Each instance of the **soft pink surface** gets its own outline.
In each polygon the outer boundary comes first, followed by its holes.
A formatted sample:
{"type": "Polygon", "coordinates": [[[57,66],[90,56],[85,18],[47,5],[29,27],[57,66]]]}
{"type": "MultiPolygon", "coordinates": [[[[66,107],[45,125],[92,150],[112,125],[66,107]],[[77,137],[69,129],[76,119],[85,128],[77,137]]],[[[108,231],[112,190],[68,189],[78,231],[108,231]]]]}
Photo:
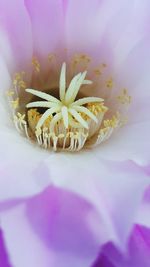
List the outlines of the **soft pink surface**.
{"type": "MultiPolygon", "coordinates": [[[[96,213],[96,221],[99,221],[100,229],[95,226],[91,229],[97,233],[96,242],[94,233],[93,249],[88,258],[75,257],[80,254],[80,250],[74,255],[74,244],[71,243],[72,251],[67,255],[60,250],[59,259],[64,261],[69,259],[72,267],[87,267],[94,259],[100,245],[111,240],[123,249],[133,224],[138,222],[149,227],[149,219],[148,214],[149,200],[143,198],[144,192],[149,183],[149,173],[144,167],[150,163],[150,143],[149,139],[150,125],[149,117],[150,109],[150,92],[149,88],[150,80],[149,76],[150,62],[149,13],[150,5],[148,0],[140,1],[136,0],[130,3],[125,0],[109,1],[100,0],[86,1],[74,0],[66,1],[51,1],[15,0],[13,2],[1,0],[0,6],[0,96],[2,100],[0,122],[0,146],[1,150],[0,159],[0,201],[23,198],[23,203],[2,214],[2,230],[4,231],[5,239],[14,267],[24,267],[21,260],[23,256],[27,262],[30,251],[29,246],[34,247],[39,253],[33,254],[31,259],[32,265],[46,267],[50,264],[57,266],[56,252],[50,243],[50,248],[45,246],[33,226],[34,224],[26,210],[32,206],[31,198],[39,203],[38,199],[48,198],[50,209],[47,213],[43,215],[46,200],[42,200],[40,210],[41,218],[50,216],[53,200],[51,196],[44,190],[50,185],[54,185],[58,188],[55,192],[59,199],[59,189],[71,191],[75,196],[77,202],[74,207],[73,214],[71,208],[67,206],[66,218],[59,214],[57,229],[62,229],[62,223],[66,224],[69,216],[73,216],[73,222],[77,218],[79,202],[84,202],[86,213],[92,212],[96,213]],[[128,88],[129,92],[132,96],[133,101],[129,115],[129,123],[103,145],[91,150],[75,154],[63,154],[49,153],[36,147],[18,135],[8,118],[7,105],[4,100],[4,92],[10,87],[11,72],[29,68],[32,55],[37,55],[42,59],[46,59],[48,53],[58,52],[63,58],[62,52],[66,47],[69,54],[78,52],[90,54],[95,62],[107,61],[110,65],[112,74],[116,77],[118,83],[128,88]],[[18,248],[23,254],[18,256],[18,248]],[[20,230],[20,235],[15,232],[20,230]],[[17,245],[13,246],[14,241],[17,245]]],[[[39,228],[44,229],[46,223],[35,218],[39,228]]],[[[84,241],[81,249],[91,243],[91,239],[86,240],[84,232],[84,241]]],[[[73,235],[77,243],[79,237],[73,235]]],[[[75,228],[72,220],[70,227],[75,228]]],[[[35,207],[33,217],[37,215],[35,207]]],[[[90,221],[82,219],[85,224],[90,221]]],[[[64,235],[61,242],[65,244],[64,235]]],[[[84,228],[81,223],[81,233],[84,228]]],[[[73,198],[69,194],[69,201],[73,198]]],[[[79,227],[77,222],[75,229],[79,227]]],[[[27,267],[29,263],[24,261],[27,267]]],[[[89,235],[89,228],[86,234],[89,235]]],[[[64,196],[69,193],[65,192],[64,196]]]]}

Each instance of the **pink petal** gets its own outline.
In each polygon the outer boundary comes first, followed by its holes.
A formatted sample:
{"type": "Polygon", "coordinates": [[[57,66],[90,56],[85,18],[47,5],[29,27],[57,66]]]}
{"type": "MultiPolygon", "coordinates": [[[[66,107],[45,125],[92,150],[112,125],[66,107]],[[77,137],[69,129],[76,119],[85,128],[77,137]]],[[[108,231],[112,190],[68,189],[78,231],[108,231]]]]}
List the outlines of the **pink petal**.
{"type": "Polygon", "coordinates": [[[149,2],[145,0],[141,2],[137,0],[129,3],[124,0],[119,1],[115,1],[115,5],[113,0],[105,1],[94,0],[93,2],[84,0],[82,2],[79,0],[74,1],[64,1],[68,3],[66,9],[66,26],[67,42],[69,50],[71,51],[83,53],[88,53],[94,57],[94,60],[101,61],[105,60],[108,63],[113,62],[116,67],[127,55],[138,41],[139,41],[143,38],[143,34],[148,32],[149,12],[148,14],[149,6],[149,2]]]}
{"type": "Polygon", "coordinates": [[[150,123],[147,121],[144,122],[132,124],[128,124],[113,135],[110,140],[103,144],[100,148],[98,146],[95,150],[97,157],[106,158],[104,159],[121,161],[126,160],[131,160],[141,165],[146,165],[150,163],[150,146],[149,139],[150,123]]]}
{"type": "MultiPolygon", "coordinates": [[[[32,55],[32,46],[31,29],[31,25],[29,19],[29,17],[24,6],[24,1],[22,0],[16,0],[12,1],[6,0],[1,0],[0,3],[0,23],[3,30],[6,34],[8,38],[9,42],[11,42],[12,49],[13,55],[13,63],[16,69],[17,68],[20,72],[20,69],[23,70],[30,64],[32,55]]],[[[10,68],[9,64],[8,67],[10,68]]]]}
{"type": "Polygon", "coordinates": [[[117,72],[116,75],[120,82],[124,83],[124,86],[128,89],[130,93],[133,98],[133,103],[140,98],[144,99],[146,97],[150,97],[150,94],[148,89],[150,79],[148,74],[149,74],[150,63],[149,61],[150,53],[149,48],[150,44],[150,40],[149,36],[144,37],[131,49],[130,53],[128,53],[123,62],[119,67],[117,72]]]}
{"type": "Polygon", "coordinates": [[[8,70],[5,57],[0,55],[0,89],[0,96],[1,102],[0,109],[2,113],[1,112],[0,120],[0,124],[1,128],[9,121],[8,112],[8,108],[6,100],[6,90],[7,92],[11,85],[11,81],[10,72],[9,74],[8,70]]]}
{"type": "Polygon", "coordinates": [[[130,3],[126,1],[120,1],[121,7],[121,8],[118,12],[113,18],[113,19],[109,24],[106,29],[105,34],[109,43],[114,54],[114,58],[115,64],[116,66],[121,67],[120,66],[128,56],[143,39],[149,35],[149,29],[148,25],[150,21],[149,13],[150,7],[150,2],[147,0],[140,1],[136,0],[131,2],[130,3]]]}
{"type": "Polygon", "coordinates": [[[109,267],[107,266],[114,267],[149,267],[150,265],[150,256],[149,258],[150,252],[150,230],[146,228],[138,226],[136,226],[133,231],[129,240],[127,249],[126,253],[123,254],[116,248],[111,244],[106,245],[104,248],[102,253],[101,253],[99,258],[93,267],[99,267],[103,263],[102,267],[109,267]],[[107,261],[109,261],[111,265],[107,265],[107,261]]]}
{"type": "Polygon", "coordinates": [[[95,206],[99,213],[101,218],[101,226],[103,229],[104,235],[100,237],[105,242],[111,239],[122,246],[124,243],[131,228],[137,211],[146,187],[148,186],[150,180],[143,170],[138,167],[132,162],[118,163],[106,161],[96,157],[96,155],[89,152],[84,152],[79,155],[62,155],[53,156],[51,160],[47,160],[47,165],[49,168],[51,175],[51,179],[53,179],[53,183],[58,186],[72,191],[86,199],[95,206]],[[130,203],[130,207],[126,205],[127,198],[130,203]]]}
{"type": "Polygon", "coordinates": [[[83,267],[90,266],[94,260],[98,252],[99,246],[96,235],[90,221],[91,219],[97,223],[97,215],[93,208],[86,202],[70,193],[56,189],[52,187],[43,192],[42,194],[28,200],[23,204],[21,204],[1,214],[1,222],[7,249],[9,254],[12,265],[16,267],[24,267],[28,266],[37,267],[55,267],[59,266],[64,267],[68,266],[75,267],[83,267]]]}
{"type": "Polygon", "coordinates": [[[8,256],[6,252],[6,249],[4,243],[2,231],[0,229],[0,263],[2,267],[11,267],[8,261],[8,256]]]}
{"type": "Polygon", "coordinates": [[[82,1],[79,0],[75,1],[68,1],[66,9],[66,40],[68,51],[68,55],[72,57],[72,54],[81,53],[86,54],[91,57],[92,61],[96,64],[102,63],[100,62],[105,61],[112,63],[112,53],[109,48],[109,44],[107,43],[107,39],[103,36],[106,26],[112,19],[114,15],[120,7],[119,3],[116,5],[114,5],[112,0],[110,1],[98,1],[100,0],[88,1],[84,0],[82,1]]]}
{"type": "Polygon", "coordinates": [[[123,83],[132,97],[131,104],[129,108],[129,112],[127,115],[128,120],[127,125],[120,129],[107,142],[101,146],[101,149],[97,148],[97,156],[103,157],[107,159],[122,160],[132,160],[136,162],[141,165],[146,165],[150,163],[150,144],[149,140],[150,124],[149,120],[150,106],[149,104],[150,100],[150,92],[149,88],[150,80],[149,75],[150,63],[149,59],[150,55],[150,48],[149,50],[150,43],[146,37],[132,50],[120,68],[120,71],[116,75],[120,81],[120,87],[123,83]]]}
{"type": "Polygon", "coordinates": [[[48,61],[48,54],[50,53],[54,53],[64,48],[64,23],[63,4],[61,0],[54,1],[44,0],[46,1],[37,0],[35,5],[35,0],[25,0],[25,4],[30,17],[31,25],[32,23],[32,28],[34,51],[34,55],[38,57],[38,59],[46,60],[47,63],[48,61]]]}
{"type": "Polygon", "coordinates": [[[0,119],[0,146],[1,150],[0,157],[0,200],[27,196],[39,193],[50,183],[49,172],[46,167],[44,163],[42,163],[43,159],[48,156],[47,155],[44,150],[42,150],[33,145],[25,138],[19,135],[11,121],[9,112],[9,108],[7,105],[5,92],[10,88],[11,81],[9,73],[7,69],[6,64],[4,58],[0,57],[0,86],[3,90],[0,90],[0,95],[1,101],[0,110],[1,114],[0,119]]]}
{"type": "MultiPolygon", "coordinates": [[[[1,29],[0,34],[0,52],[1,50],[0,57],[0,67],[2,70],[4,64],[5,66],[5,67],[9,68],[9,72],[11,70],[13,70],[14,66],[14,57],[12,49],[7,33],[3,30],[3,32],[1,29]]],[[[1,78],[3,77],[3,73],[1,73],[1,78]]],[[[1,84],[3,82],[2,78],[1,80],[1,84]]],[[[9,77],[8,81],[10,79],[9,77]]],[[[2,87],[1,89],[3,89],[2,87]]],[[[5,81],[5,78],[4,79],[5,81]]]]}
{"type": "Polygon", "coordinates": [[[119,1],[114,6],[114,2],[100,1],[91,1],[68,1],[66,17],[67,33],[67,40],[69,48],[77,52],[88,53],[92,53],[93,57],[96,57],[98,61],[102,60],[111,61],[112,67],[112,75],[119,82],[118,88],[126,87],[132,97],[132,101],[128,116],[129,125],[121,130],[118,131],[118,134],[113,136],[112,139],[97,149],[99,156],[112,160],[112,159],[121,160],[133,160],[140,164],[146,164],[150,162],[150,147],[149,136],[150,126],[149,122],[150,104],[150,89],[149,91],[150,77],[149,73],[150,65],[150,43],[148,31],[149,13],[149,1],[145,0],[143,2],[135,1],[129,4],[127,1],[119,1]],[[75,19],[78,15],[78,20],[75,19]],[[136,122],[140,123],[135,125],[136,122]]]}
{"type": "Polygon", "coordinates": [[[139,211],[137,215],[136,222],[137,223],[139,224],[150,228],[150,211],[149,213],[150,209],[150,186],[146,191],[145,196],[144,194],[143,200],[139,209],[139,211]]]}
{"type": "Polygon", "coordinates": [[[40,151],[42,153],[39,153],[39,148],[33,146],[24,138],[20,136],[15,131],[15,129],[10,131],[8,127],[7,132],[2,130],[0,134],[0,140],[1,138],[0,145],[1,149],[0,162],[1,160],[0,169],[0,177],[1,175],[0,184],[0,198],[1,200],[19,197],[23,197],[33,195],[38,193],[42,191],[46,186],[50,184],[50,178],[49,171],[45,164],[41,161],[47,156],[45,151],[40,151]]]}

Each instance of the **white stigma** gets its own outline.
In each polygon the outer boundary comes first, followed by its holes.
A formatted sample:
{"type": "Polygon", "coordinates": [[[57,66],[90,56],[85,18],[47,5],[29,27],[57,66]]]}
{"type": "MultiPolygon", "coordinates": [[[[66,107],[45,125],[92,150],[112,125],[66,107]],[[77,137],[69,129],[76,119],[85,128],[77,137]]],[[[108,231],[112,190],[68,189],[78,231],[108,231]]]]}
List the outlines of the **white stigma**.
{"type": "Polygon", "coordinates": [[[81,115],[81,113],[84,114],[90,118],[95,122],[98,123],[97,117],[87,108],[83,105],[90,103],[101,102],[105,101],[101,98],[95,97],[86,97],[76,100],[79,91],[82,85],[86,84],[90,84],[93,82],[85,79],[87,71],[78,74],[74,76],[67,89],[66,80],[66,63],[63,63],[61,70],[60,76],[59,87],[59,94],[60,100],[51,95],[37,90],[31,89],[26,89],[26,92],[30,93],[35,96],[39,97],[46,101],[38,101],[29,103],[25,106],[28,108],[33,108],[37,107],[46,108],[48,109],[43,113],[38,122],[36,126],[36,130],[41,129],[47,119],[51,116],[53,117],[50,123],[50,130],[54,130],[57,123],[62,119],[64,126],[67,130],[70,125],[71,127],[73,122],[80,124],[81,128],[89,129],[88,123],[81,115]]]}

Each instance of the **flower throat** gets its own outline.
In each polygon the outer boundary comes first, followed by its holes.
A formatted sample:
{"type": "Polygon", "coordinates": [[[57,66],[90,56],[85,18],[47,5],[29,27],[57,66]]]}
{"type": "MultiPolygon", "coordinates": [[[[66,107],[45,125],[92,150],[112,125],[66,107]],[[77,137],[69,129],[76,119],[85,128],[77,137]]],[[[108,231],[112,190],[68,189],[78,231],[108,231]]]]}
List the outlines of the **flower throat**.
{"type": "MultiPolygon", "coordinates": [[[[13,84],[15,91],[11,90],[7,93],[12,106],[14,114],[13,117],[14,123],[18,131],[29,139],[36,143],[41,147],[50,150],[58,151],[62,150],[67,151],[78,151],[85,147],[94,146],[101,143],[109,138],[113,131],[118,127],[120,122],[119,113],[117,113],[109,119],[104,119],[105,114],[107,113],[108,109],[104,104],[104,99],[99,97],[91,96],[87,96],[86,93],[78,93],[81,89],[86,91],[86,88],[92,86],[93,81],[86,79],[87,71],[80,72],[73,76],[68,85],[66,75],[67,77],[66,63],[63,63],[60,71],[60,75],[58,85],[58,91],[54,90],[42,91],[36,88],[28,88],[22,78],[23,73],[21,74],[16,74],[13,84]],[[21,102],[19,98],[18,87],[23,89],[24,97],[22,97],[26,100],[21,102]],[[24,106],[24,113],[22,112],[21,107],[24,106]]],[[[37,63],[35,66],[38,72],[39,71],[39,67],[37,63]]]]}

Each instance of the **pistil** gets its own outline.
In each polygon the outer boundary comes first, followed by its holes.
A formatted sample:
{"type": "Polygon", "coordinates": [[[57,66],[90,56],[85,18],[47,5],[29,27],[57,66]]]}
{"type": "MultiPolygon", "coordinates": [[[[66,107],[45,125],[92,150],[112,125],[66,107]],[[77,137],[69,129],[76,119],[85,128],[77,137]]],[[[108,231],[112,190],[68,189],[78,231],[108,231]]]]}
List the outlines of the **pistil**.
{"type": "MultiPolygon", "coordinates": [[[[82,72],[84,73],[79,73],[73,77],[67,89],[66,72],[66,63],[63,63],[61,70],[60,76],[59,87],[59,99],[47,93],[33,89],[29,88],[26,89],[26,92],[43,99],[40,101],[29,102],[26,106],[29,110],[28,111],[28,123],[30,128],[35,135],[39,144],[45,144],[44,147],[52,146],[56,151],[58,147],[60,148],[72,150],[78,150],[82,148],[86,140],[91,132],[91,124],[95,129],[99,128],[103,117],[107,109],[104,105],[104,99],[97,97],[85,97],[76,99],[80,89],[82,85],[92,84],[92,81],[86,79],[87,71],[82,72]],[[43,108],[47,110],[43,113],[38,112],[38,108],[43,108]],[[98,115],[101,113],[101,116],[98,115]],[[99,127],[95,126],[98,125],[99,127]]],[[[94,135],[94,131],[92,130],[92,131],[94,135]]]]}
{"type": "Polygon", "coordinates": [[[88,123],[83,118],[81,114],[86,115],[97,123],[99,123],[95,115],[87,108],[84,106],[90,103],[100,103],[104,101],[102,98],[94,97],[88,97],[82,98],[76,101],[75,100],[80,89],[83,84],[92,84],[92,81],[85,79],[87,72],[80,73],[73,77],[70,83],[68,88],[66,90],[66,63],[63,63],[61,70],[60,76],[59,89],[59,94],[60,100],[49,94],[39,91],[32,89],[26,89],[26,92],[30,93],[35,96],[37,96],[46,101],[38,101],[29,103],[25,106],[28,108],[39,107],[48,109],[43,113],[36,126],[37,129],[42,127],[44,123],[51,115],[55,114],[55,115],[51,123],[54,126],[50,128],[55,128],[55,124],[62,119],[65,127],[67,130],[70,124],[70,119],[76,121],[84,128],[88,130],[89,128],[88,123]]]}

